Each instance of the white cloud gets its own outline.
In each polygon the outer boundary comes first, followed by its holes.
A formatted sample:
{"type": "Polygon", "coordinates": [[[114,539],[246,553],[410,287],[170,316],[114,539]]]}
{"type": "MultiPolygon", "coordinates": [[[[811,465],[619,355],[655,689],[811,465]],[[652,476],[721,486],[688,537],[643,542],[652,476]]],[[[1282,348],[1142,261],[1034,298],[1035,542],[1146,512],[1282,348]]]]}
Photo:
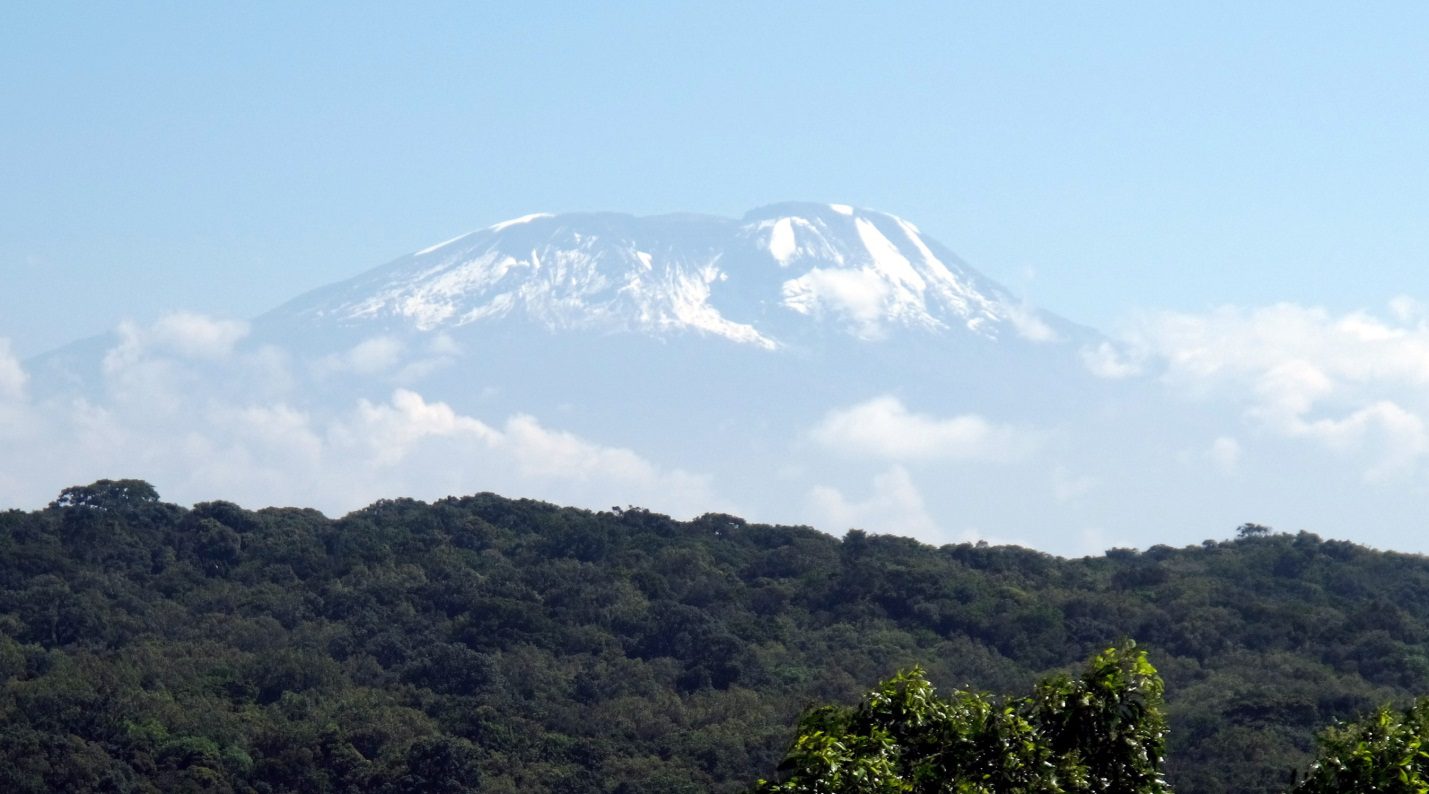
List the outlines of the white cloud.
{"type": "Polygon", "coordinates": [[[1079,352],[1084,365],[1092,374],[1105,379],[1121,379],[1140,374],[1143,368],[1135,355],[1108,341],[1103,341],[1097,346],[1084,348],[1079,352]]]}
{"type": "Polygon", "coordinates": [[[388,403],[375,404],[361,399],[353,416],[334,423],[328,434],[338,447],[364,450],[361,459],[380,467],[396,465],[414,453],[422,441],[429,439],[459,439],[471,442],[480,449],[495,447],[501,435],[480,420],[460,415],[447,404],[439,402],[429,403],[418,393],[404,389],[397,389],[388,403]]]}
{"type": "Polygon", "coordinates": [[[292,356],[285,350],[274,345],[264,345],[242,355],[233,372],[233,379],[244,387],[243,392],[257,395],[266,400],[277,400],[296,391],[298,387],[297,376],[292,365],[292,356]]]}
{"type": "MultiPolygon", "coordinates": [[[[159,421],[192,408],[186,405],[195,395],[224,392],[220,383],[231,371],[226,366],[235,363],[234,346],[249,333],[247,324],[241,321],[217,320],[187,311],[164,316],[147,327],[127,320],[117,327],[118,344],[107,350],[102,360],[101,373],[109,409],[122,405],[136,417],[143,414],[147,421],[159,421]]],[[[235,385],[230,377],[224,385],[235,385]]]]}
{"type": "Polygon", "coordinates": [[[1035,544],[1021,538],[996,534],[990,534],[978,527],[973,526],[965,529],[958,533],[954,542],[959,543],[980,543],[992,546],[1020,546],[1026,548],[1034,548],[1035,544]]]}
{"type": "MultiPolygon", "coordinates": [[[[156,483],[168,498],[184,501],[220,498],[255,504],[298,504],[341,513],[390,495],[429,498],[487,490],[592,507],[629,503],[686,516],[730,506],[713,494],[707,477],[657,465],[632,450],[599,444],[572,433],[546,427],[530,415],[516,414],[494,425],[407,388],[397,388],[387,400],[358,399],[319,389],[292,369],[290,354],[268,346],[234,355],[242,327],[179,314],[147,327],[128,322],[119,329],[119,342],[104,355],[101,381],[84,396],[48,397],[44,402],[7,405],[8,396],[22,394],[24,378],[7,347],[0,347],[0,432],[9,453],[0,463],[0,479],[8,503],[41,505],[65,486],[106,477],[138,476],[156,483]],[[179,334],[193,332],[193,343],[180,343],[179,334]]],[[[403,367],[397,346],[380,337],[347,351],[347,362],[360,368],[403,367]]],[[[457,349],[448,337],[415,348],[419,361],[451,355],[457,349]]]]}
{"type": "Polygon", "coordinates": [[[7,400],[18,402],[24,398],[28,376],[13,351],[9,339],[0,338],[0,401],[7,400]]]}
{"type": "Polygon", "coordinates": [[[268,406],[259,405],[242,407],[235,410],[221,409],[214,413],[221,419],[226,412],[228,421],[217,423],[230,429],[234,437],[249,442],[249,446],[261,450],[280,453],[284,459],[296,460],[308,465],[316,464],[324,456],[323,440],[312,428],[309,414],[284,404],[268,406]]]}
{"type": "Polygon", "coordinates": [[[198,359],[216,359],[226,357],[237,343],[249,333],[248,323],[242,321],[214,319],[190,312],[178,312],[161,317],[150,329],[149,334],[153,343],[184,357],[198,359]]]}
{"type": "Polygon", "coordinates": [[[1099,485],[1099,480],[1089,475],[1075,475],[1065,467],[1059,465],[1054,468],[1052,474],[1052,484],[1053,494],[1058,502],[1066,502],[1074,500],[1091,492],[1099,485]]]}
{"type": "Polygon", "coordinates": [[[1398,383],[1422,386],[1429,383],[1429,328],[1400,322],[1394,325],[1360,311],[1336,317],[1323,310],[1286,303],[1256,309],[1224,308],[1205,314],[1166,313],[1148,318],[1139,336],[1169,362],[1172,377],[1212,378],[1257,375],[1288,365],[1303,365],[1322,370],[1344,385],[1398,383]]]}
{"type": "Polygon", "coordinates": [[[106,369],[121,368],[147,355],[161,354],[194,360],[214,360],[226,358],[233,350],[234,346],[249,333],[249,325],[243,321],[216,319],[192,312],[177,312],[163,316],[147,327],[128,321],[121,323],[117,331],[121,342],[107,354],[104,361],[106,369]]]}
{"type": "Polygon", "coordinates": [[[1085,527],[1079,533],[1081,552],[1088,555],[1093,555],[1103,552],[1112,547],[1107,538],[1105,530],[1099,527],[1085,527]]]}
{"type": "MultiPolygon", "coordinates": [[[[9,442],[35,432],[34,422],[26,398],[27,385],[29,377],[12,349],[8,339],[0,338],[0,438],[9,442]]],[[[0,494],[14,489],[8,482],[0,472],[0,494]]]]}
{"type": "Polygon", "coordinates": [[[1205,456],[1224,473],[1235,473],[1241,459],[1242,451],[1240,443],[1234,438],[1227,436],[1222,436],[1215,439],[1206,451],[1205,456]]]}
{"type": "Polygon", "coordinates": [[[1377,478],[1410,469],[1429,452],[1429,437],[1424,416],[1429,416],[1429,335],[1419,302],[1401,296],[1390,303],[1390,320],[1360,311],[1335,316],[1322,309],[1283,304],[1253,309],[1226,307],[1204,314],[1167,313],[1150,317],[1138,332],[1140,342],[1165,362],[1165,380],[1178,390],[1209,397],[1226,397],[1240,404],[1246,416],[1265,429],[1283,437],[1312,440],[1337,453],[1370,455],[1366,476],[1377,478]]]}
{"type": "MultiPolygon", "coordinates": [[[[324,483],[321,473],[327,461],[342,457],[330,453],[308,413],[282,403],[272,405],[214,406],[204,419],[204,431],[189,430],[171,454],[189,467],[185,479],[170,479],[162,464],[156,467],[158,473],[143,476],[162,481],[164,487],[174,486],[181,492],[231,500],[259,494],[266,502],[341,509],[353,506],[333,499],[333,487],[324,483]]],[[[352,485],[363,480],[358,460],[344,459],[343,474],[352,485]]]]}
{"type": "Polygon", "coordinates": [[[884,395],[853,406],[828,412],[811,433],[813,440],[827,447],[852,456],[868,455],[899,461],[928,460],[971,460],[1008,461],[1025,457],[1036,445],[1036,435],[1032,431],[1012,426],[995,424],[976,414],[968,414],[947,418],[940,418],[910,412],[897,397],[884,395]]]}
{"type": "Polygon", "coordinates": [[[1339,418],[1325,418],[1300,422],[1292,429],[1295,434],[1315,439],[1336,450],[1355,450],[1372,443],[1378,452],[1377,462],[1364,472],[1367,479],[1376,480],[1388,478],[1408,470],[1429,450],[1429,436],[1426,432],[1425,421],[1419,416],[1390,401],[1379,401],[1339,418]]]}
{"type": "Polygon", "coordinates": [[[323,376],[349,374],[364,377],[384,376],[391,383],[410,384],[453,362],[460,353],[460,348],[448,334],[436,334],[412,351],[408,344],[393,336],[381,335],[363,340],[346,351],[325,356],[314,364],[316,375],[323,376]]]}
{"type": "Polygon", "coordinates": [[[1391,299],[1388,303],[1391,315],[1401,323],[1413,323],[1422,320],[1426,315],[1424,302],[1409,296],[1401,295],[1391,299]]]}
{"type": "Polygon", "coordinates": [[[799,313],[817,316],[825,311],[851,321],[859,338],[876,339],[883,336],[882,320],[890,294],[890,286],[884,278],[871,270],[833,269],[814,268],[799,278],[786,281],[782,288],[784,304],[799,313]]]}
{"type": "Polygon", "coordinates": [[[1035,309],[1027,305],[1013,304],[1005,304],[1005,309],[1009,320],[1020,337],[1036,343],[1057,341],[1059,337],[1055,331],[1044,321],[1039,317],[1035,309]]]}
{"type": "Polygon", "coordinates": [[[430,336],[427,345],[427,349],[430,354],[438,356],[458,356],[462,351],[461,347],[452,336],[444,332],[439,332],[430,336]]]}
{"type": "Polygon", "coordinates": [[[562,492],[601,495],[596,504],[643,502],[665,509],[686,509],[703,512],[718,501],[709,490],[708,479],[679,470],[665,470],[629,449],[599,445],[568,432],[546,428],[534,417],[522,414],[509,417],[499,429],[478,419],[460,414],[444,402],[429,402],[413,390],[397,389],[388,403],[361,402],[352,414],[334,423],[326,435],[330,449],[376,469],[404,468],[432,454],[450,462],[452,471],[483,472],[488,483],[473,482],[466,488],[491,488],[498,481],[528,493],[536,483],[543,498],[553,498],[562,492]]]}
{"type": "Polygon", "coordinates": [[[513,453],[522,473],[535,476],[569,478],[583,480],[604,476],[626,481],[651,481],[659,477],[653,466],[628,449],[604,447],[590,443],[568,432],[552,431],[542,427],[535,418],[527,415],[516,415],[505,423],[504,440],[513,453]]]}
{"type": "Polygon", "coordinates": [[[940,530],[927,511],[922,497],[907,470],[900,466],[895,466],[873,478],[869,495],[863,500],[851,500],[836,488],[820,485],[811,489],[806,500],[809,510],[817,525],[834,534],[848,528],[858,528],[876,532],[915,537],[928,542],[939,542],[940,530]]]}
{"type": "Polygon", "coordinates": [[[334,425],[327,435],[335,447],[349,450],[364,448],[359,458],[381,467],[395,466],[426,449],[424,442],[431,440],[455,441],[472,456],[503,461],[503,466],[525,478],[590,483],[621,483],[645,489],[673,486],[676,491],[705,488],[704,479],[678,471],[666,473],[630,449],[595,444],[569,432],[548,429],[532,416],[521,414],[510,417],[499,430],[478,419],[462,415],[443,402],[429,402],[413,390],[397,389],[388,403],[375,404],[363,399],[350,417],[334,425]]]}
{"type": "Polygon", "coordinates": [[[335,368],[345,369],[359,375],[374,375],[393,368],[400,360],[405,346],[398,340],[389,336],[378,336],[361,342],[333,361],[335,368]]]}
{"type": "Polygon", "coordinates": [[[172,359],[143,356],[130,357],[117,348],[105,358],[104,385],[107,399],[101,405],[115,410],[124,409],[134,418],[145,415],[149,420],[164,421],[187,411],[185,403],[201,390],[207,390],[197,372],[172,359]]]}
{"type": "Polygon", "coordinates": [[[658,466],[628,448],[610,447],[541,424],[533,417],[516,414],[497,427],[406,388],[397,388],[387,401],[358,400],[344,408],[298,407],[286,400],[252,401],[209,388],[189,389],[190,374],[171,360],[145,360],[116,373],[131,387],[118,397],[112,389],[106,401],[57,401],[44,406],[44,431],[24,438],[27,448],[13,448],[9,463],[0,463],[0,483],[15,484],[8,496],[40,505],[62,487],[103,477],[138,476],[157,483],[168,497],[186,501],[221,498],[256,504],[300,504],[342,513],[386,496],[432,498],[488,490],[592,507],[631,503],[686,516],[730,506],[710,491],[709,478],[658,466]]]}
{"type": "Polygon", "coordinates": [[[452,337],[444,333],[436,333],[425,344],[423,353],[413,360],[406,363],[396,374],[395,381],[399,383],[411,383],[419,380],[436,371],[454,363],[462,353],[461,348],[452,337]]]}

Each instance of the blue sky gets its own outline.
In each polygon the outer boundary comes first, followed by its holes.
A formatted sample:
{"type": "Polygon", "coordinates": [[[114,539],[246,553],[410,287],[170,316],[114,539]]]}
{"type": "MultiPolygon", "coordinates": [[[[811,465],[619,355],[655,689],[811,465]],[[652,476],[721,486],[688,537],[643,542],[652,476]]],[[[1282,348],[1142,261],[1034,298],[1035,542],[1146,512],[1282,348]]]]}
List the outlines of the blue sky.
{"type": "MultiPolygon", "coordinates": [[[[924,538],[1003,537],[1066,551],[1200,537],[1247,519],[1417,550],[1429,488],[1429,102],[1429,6],[1421,3],[861,3],[827,2],[396,4],[0,4],[0,443],[17,463],[0,473],[0,493],[40,504],[63,486],[121,472],[155,479],[168,497],[308,500],[316,480],[346,486],[359,451],[339,444],[417,431],[526,455],[523,439],[641,480],[629,504],[692,482],[699,506],[738,493],[718,467],[658,455],[599,427],[581,437],[558,411],[451,404],[437,390],[349,395],[326,413],[305,413],[307,363],[244,347],[248,319],[295,296],[476,228],[537,211],[699,212],[729,215],[788,199],[847,203],[899,214],[1032,302],[1119,336],[1127,355],[1095,358],[1097,372],[1148,398],[1088,429],[1068,428],[1053,394],[1033,434],[1050,441],[1014,475],[992,467],[985,475],[1029,511],[1021,525],[1001,515],[997,499],[970,525],[956,507],[962,464],[888,455],[882,467],[773,486],[774,517],[840,528],[894,515],[893,527],[938,527],[924,538]],[[94,402],[59,399],[30,357],[84,336],[118,329],[94,402]],[[1144,516],[1183,523],[1155,538],[1139,536],[1144,516]]],[[[816,411],[787,432],[792,456],[834,418],[871,416],[916,438],[938,429],[1006,426],[1005,406],[922,403],[873,383],[866,394],[816,411]]],[[[562,487],[516,482],[511,491],[582,504],[614,504],[579,471],[562,487]]],[[[332,497],[339,509],[401,492],[380,449],[371,450],[371,490],[332,497]]],[[[449,474],[456,469],[414,449],[410,458],[449,474]]],[[[450,488],[496,487],[478,477],[450,488]]],[[[419,465],[411,482],[436,488],[419,465]]]]}
{"type": "Polygon", "coordinates": [[[0,332],[21,356],[177,308],[239,318],[449,236],[525,212],[605,208],[642,214],[684,210],[733,215],[786,198],[842,201],[898,213],[1031,300],[1084,323],[1111,328],[1136,311],[1293,302],[1341,311],[1380,306],[1402,292],[1419,296],[1429,250],[1429,53],[1429,7],[1422,4],[1236,3],[652,3],[530,4],[7,4],[0,12],[0,253],[0,332]]]}

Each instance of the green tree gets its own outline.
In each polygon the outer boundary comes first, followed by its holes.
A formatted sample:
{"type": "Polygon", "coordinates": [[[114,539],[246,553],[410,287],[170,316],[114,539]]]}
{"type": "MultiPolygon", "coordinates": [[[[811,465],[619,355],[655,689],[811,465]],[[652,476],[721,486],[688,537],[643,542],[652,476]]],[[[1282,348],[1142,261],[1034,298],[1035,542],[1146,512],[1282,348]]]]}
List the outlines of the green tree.
{"type": "Polygon", "coordinates": [[[1272,534],[1273,530],[1269,527],[1258,523],[1248,522],[1240,525],[1236,530],[1238,539],[1244,539],[1268,537],[1272,534]]]}
{"type": "Polygon", "coordinates": [[[909,792],[913,794],[989,794],[1007,792],[1116,792],[1120,794],[1160,794],[1170,791],[1162,776],[1166,727],[1161,711],[1163,684],[1143,652],[1128,642],[1095,655],[1078,678],[1057,675],[1040,683],[1032,696],[1000,703],[986,696],[962,691],[940,698],[919,668],[888,679],[854,708],[824,707],[809,712],[800,722],[798,735],[781,766],[779,782],[760,781],[755,792],[794,794],[909,792]]]}
{"type": "Polygon", "coordinates": [[[1305,779],[1293,789],[1294,794],[1329,794],[1343,792],[1375,792],[1385,794],[1424,794],[1429,791],[1429,697],[1402,711],[1385,706],[1358,722],[1329,728],[1319,736],[1319,753],[1305,779]]]}
{"type": "Polygon", "coordinates": [[[145,481],[134,479],[111,480],[105,479],[86,486],[74,486],[62,490],[58,498],[50,504],[50,508],[85,507],[96,509],[114,509],[143,504],[154,504],[159,502],[159,495],[153,486],[145,481]]]}

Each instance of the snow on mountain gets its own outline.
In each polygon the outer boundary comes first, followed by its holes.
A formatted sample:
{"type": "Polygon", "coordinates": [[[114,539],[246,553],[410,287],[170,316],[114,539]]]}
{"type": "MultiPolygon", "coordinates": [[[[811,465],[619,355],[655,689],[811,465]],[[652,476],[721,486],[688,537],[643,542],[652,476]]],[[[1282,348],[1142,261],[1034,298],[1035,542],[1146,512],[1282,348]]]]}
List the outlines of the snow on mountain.
{"type": "Polygon", "coordinates": [[[943,331],[961,326],[975,333],[995,337],[1014,312],[1015,303],[1004,289],[975,274],[950,256],[951,266],[933,252],[914,225],[895,216],[838,205],[811,208],[806,205],[779,205],[747,215],[741,231],[755,236],[781,268],[794,272],[781,285],[781,305],[795,312],[813,317],[830,316],[843,321],[854,335],[867,339],[880,337],[891,327],[901,326],[929,331],[943,331]]]}
{"type": "Polygon", "coordinates": [[[1042,340],[1056,337],[1053,326],[1068,324],[1024,307],[1003,288],[972,270],[905,220],[888,214],[841,205],[790,203],[756,209],[739,220],[697,215],[671,215],[641,218],[613,213],[533,214],[495,224],[417,252],[352,279],[302,296],[264,319],[310,326],[360,326],[374,324],[425,331],[447,330],[499,319],[526,319],[552,331],[635,332],[658,336],[691,332],[768,350],[784,347],[805,326],[830,327],[861,340],[877,340],[900,328],[937,335],[965,332],[990,339],[1013,335],[1042,340]]]}

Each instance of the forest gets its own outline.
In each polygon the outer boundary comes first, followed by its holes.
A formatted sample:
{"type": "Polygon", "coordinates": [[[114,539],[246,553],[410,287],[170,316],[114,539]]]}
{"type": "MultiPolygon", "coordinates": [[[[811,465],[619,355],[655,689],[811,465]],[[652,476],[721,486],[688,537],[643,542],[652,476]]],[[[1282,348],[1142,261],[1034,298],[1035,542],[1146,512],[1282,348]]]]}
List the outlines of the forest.
{"type": "Polygon", "coordinates": [[[45,510],[0,512],[0,784],[14,792],[699,792],[788,791],[808,731],[854,730],[871,696],[936,686],[957,704],[986,703],[1033,726],[1056,723],[1032,702],[981,694],[1048,691],[1093,679],[1068,676],[1116,649],[1155,666],[1155,717],[1167,726],[1153,743],[1166,786],[1180,793],[1332,791],[1326,759],[1368,758],[1366,746],[1415,758],[1429,709],[1414,699],[1429,692],[1429,559],[1250,525],[1188,548],[1113,549],[1098,557],[1064,559],[1021,548],[966,544],[937,547],[851,529],[840,539],[807,527],[762,525],[717,513],[682,522],[638,508],[590,511],[484,494],[435,501],[388,500],[336,519],[301,508],[246,509],[221,500],[185,507],[167,503],[143,480],[108,480],[64,490],[45,510]]]}

